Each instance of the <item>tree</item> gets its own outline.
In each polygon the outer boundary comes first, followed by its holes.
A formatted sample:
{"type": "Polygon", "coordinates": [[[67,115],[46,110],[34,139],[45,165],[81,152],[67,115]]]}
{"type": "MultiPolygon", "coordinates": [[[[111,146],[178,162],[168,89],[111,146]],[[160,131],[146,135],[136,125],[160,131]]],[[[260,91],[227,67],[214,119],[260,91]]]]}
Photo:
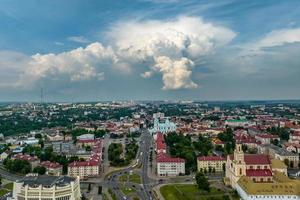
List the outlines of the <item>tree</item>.
{"type": "Polygon", "coordinates": [[[212,168],[213,167],[209,166],[208,171],[209,174],[212,173],[212,168]]]}
{"type": "Polygon", "coordinates": [[[42,166],[38,166],[34,168],[33,171],[35,173],[39,173],[37,174],[42,175],[46,173],[46,168],[42,166]]]}
{"type": "Polygon", "coordinates": [[[225,174],[226,168],[226,166],[224,162],[222,165],[222,169],[225,174]]]}
{"type": "Polygon", "coordinates": [[[210,182],[209,184],[208,180],[203,173],[199,172],[196,175],[196,181],[198,188],[198,189],[207,191],[208,193],[210,190],[210,182]]]}

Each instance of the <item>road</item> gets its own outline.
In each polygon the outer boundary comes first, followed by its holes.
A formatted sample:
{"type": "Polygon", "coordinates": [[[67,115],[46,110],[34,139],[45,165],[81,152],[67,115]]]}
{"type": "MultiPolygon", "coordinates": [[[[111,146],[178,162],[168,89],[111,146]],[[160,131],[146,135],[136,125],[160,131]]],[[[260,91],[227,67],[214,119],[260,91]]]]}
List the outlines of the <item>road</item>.
{"type": "Polygon", "coordinates": [[[15,181],[23,178],[23,176],[11,173],[4,169],[4,166],[1,165],[0,168],[0,175],[1,177],[11,181],[15,181]]]}
{"type": "Polygon", "coordinates": [[[117,199],[126,199],[126,198],[123,194],[120,189],[120,186],[124,184],[119,182],[119,177],[125,173],[129,174],[131,172],[129,171],[134,171],[141,176],[142,182],[142,184],[125,183],[125,186],[128,187],[134,188],[137,192],[136,192],[140,199],[145,200],[152,200],[153,198],[151,190],[151,185],[155,183],[150,179],[147,172],[148,172],[148,164],[150,148],[152,140],[152,137],[147,130],[143,130],[141,135],[139,148],[136,159],[137,163],[133,166],[128,167],[113,173],[107,178],[105,180],[102,184],[103,186],[107,186],[113,190],[113,191],[116,195],[117,199]],[[136,165],[139,165],[142,164],[142,168],[140,169],[135,168],[136,165]]]}

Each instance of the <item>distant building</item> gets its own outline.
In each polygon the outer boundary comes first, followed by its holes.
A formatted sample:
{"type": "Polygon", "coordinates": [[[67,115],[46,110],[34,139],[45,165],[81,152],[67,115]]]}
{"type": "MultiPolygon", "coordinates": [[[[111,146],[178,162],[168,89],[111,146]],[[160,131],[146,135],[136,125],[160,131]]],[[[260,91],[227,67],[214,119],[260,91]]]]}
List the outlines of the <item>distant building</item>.
{"type": "Polygon", "coordinates": [[[255,139],[261,143],[262,144],[270,144],[272,140],[276,140],[275,139],[279,141],[280,141],[280,138],[276,135],[268,134],[264,133],[266,134],[259,134],[255,135],[255,139]]]}
{"type": "Polygon", "coordinates": [[[208,173],[209,169],[210,169],[216,172],[222,172],[223,170],[223,164],[225,168],[226,160],[226,158],[219,156],[201,156],[197,158],[197,167],[198,171],[207,171],[208,173]]]}
{"type": "Polygon", "coordinates": [[[254,126],[255,124],[255,122],[251,122],[245,119],[229,119],[231,120],[226,120],[225,123],[225,125],[232,127],[245,127],[254,126]]]}
{"type": "Polygon", "coordinates": [[[169,118],[165,118],[165,119],[162,123],[159,118],[154,118],[154,124],[153,128],[149,130],[151,134],[152,133],[160,132],[162,133],[175,132],[176,130],[176,125],[175,123],[170,121],[169,118]]]}
{"type": "Polygon", "coordinates": [[[80,183],[79,178],[75,178],[66,176],[51,176],[45,175],[39,176],[27,176],[22,179],[15,182],[13,186],[12,197],[9,197],[8,200],[66,200],[81,200],[80,183]]]}
{"type": "Polygon", "coordinates": [[[272,144],[268,145],[268,144],[264,145],[259,145],[258,147],[258,151],[261,153],[267,154],[272,158],[278,159],[284,162],[288,165],[289,168],[298,168],[299,159],[299,155],[295,153],[287,151],[286,149],[282,148],[279,147],[272,144]]]}
{"type": "Polygon", "coordinates": [[[89,134],[85,134],[78,136],[77,135],[77,140],[94,140],[95,139],[95,135],[93,134],[91,134],[87,133],[89,134]]]}

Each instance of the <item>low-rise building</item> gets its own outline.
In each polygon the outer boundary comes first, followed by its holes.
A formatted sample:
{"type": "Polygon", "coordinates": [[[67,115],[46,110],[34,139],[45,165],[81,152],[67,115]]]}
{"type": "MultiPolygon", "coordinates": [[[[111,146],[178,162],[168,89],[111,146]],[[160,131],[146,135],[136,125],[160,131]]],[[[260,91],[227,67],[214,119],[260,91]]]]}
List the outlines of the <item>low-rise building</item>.
{"type": "Polygon", "coordinates": [[[264,133],[266,134],[259,134],[255,135],[255,139],[258,141],[262,144],[270,144],[272,140],[273,140],[277,139],[279,142],[280,138],[276,135],[268,134],[264,133]]]}
{"type": "Polygon", "coordinates": [[[32,169],[38,166],[40,162],[40,160],[36,157],[35,157],[25,154],[20,153],[15,155],[14,154],[13,159],[22,160],[28,161],[30,164],[32,169]]]}
{"type": "Polygon", "coordinates": [[[224,167],[225,170],[226,158],[219,156],[201,156],[197,158],[197,167],[198,171],[207,171],[207,172],[211,170],[217,172],[222,172],[224,167]]]}
{"type": "Polygon", "coordinates": [[[30,175],[32,176],[27,176],[22,179],[15,182],[13,186],[12,197],[9,198],[9,200],[39,200],[37,199],[44,200],[81,200],[80,183],[78,178],[71,177],[65,176],[52,176],[44,175],[40,176],[34,175],[36,176],[30,175]]]}
{"type": "Polygon", "coordinates": [[[44,161],[40,163],[40,166],[42,166],[46,168],[46,173],[50,175],[55,175],[57,176],[62,175],[63,167],[63,166],[58,163],[54,162],[46,161],[44,161]]]}

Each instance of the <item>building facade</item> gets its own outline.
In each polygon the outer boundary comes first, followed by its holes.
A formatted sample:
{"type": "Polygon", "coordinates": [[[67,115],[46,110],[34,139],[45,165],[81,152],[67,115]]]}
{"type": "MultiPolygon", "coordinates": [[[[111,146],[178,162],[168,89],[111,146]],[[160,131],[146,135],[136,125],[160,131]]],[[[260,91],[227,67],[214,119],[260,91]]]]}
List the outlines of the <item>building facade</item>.
{"type": "Polygon", "coordinates": [[[260,154],[259,155],[255,154],[244,154],[241,144],[236,144],[236,147],[233,155],[228,155],[227,157],[226,168],[226,172],[225,183],[229,185],[234,188],[236,187],[237,182],[242,176],[246,176],[257,182],[268,182],[272,181],[272,175],[271,162],[268,155],[260,154]]]}
{"type": "Polygon", "coordinates": [[[167,155],[167,154],[162,153],[157,155],[157,175],[160,176],[171,176],[184,175],[185,173],[185,160],[180,158],[173,158],[167,155]]]}
{"type": "Polygon", "coordinates": [[[219,156],[201,156],[197,158],[197,167],[198,171],[202,171],[202,172],[206,171],[209,172],[210,170],[216,172],[222,172],[223,170],[223,165],[225,168],[226,162],[226,158],[219,156]]]}
{"type": "Polygon", "coordinates": [[[81,198],[80,185],[79,178],[76,178],[64,176],[51,176],[43,175],[41,176],[26,176],[21,180],[14,182],[13,188],[12,197],[9,197],[9,200],[80,200],[81,198]]]}

